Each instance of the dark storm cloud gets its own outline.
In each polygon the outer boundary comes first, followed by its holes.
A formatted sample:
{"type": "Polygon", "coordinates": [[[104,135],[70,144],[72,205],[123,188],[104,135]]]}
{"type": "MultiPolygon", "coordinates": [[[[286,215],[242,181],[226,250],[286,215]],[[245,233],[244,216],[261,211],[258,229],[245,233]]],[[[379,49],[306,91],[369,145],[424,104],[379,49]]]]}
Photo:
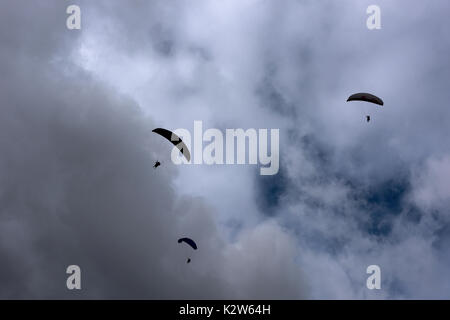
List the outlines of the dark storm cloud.
{"type": "Polygon", "coordinates": [[[29,65],[36,73],[22,75],[8,74],[9,91],[2,100],[2,209],[2,244],[4,248],[2,274],[13,280],[10,287],[2,286],[2,297],[51,297],[70,296],[64,286],[65,268],[71,264],[79,264],[83,271],[86,295],[104,297],[150,297],[163,296],[172,290],[167,286],[162,287],[165,271],[159,260],[172,255],[164,245],[176,240],[179,230],[175,222],[175,195],[167,181],[170,177],[164,172],[156,172],[150,169],[157,149],[151,138],[151,123],[146,123],[131,100],[118,97],[111,91],[95,83],[82,73],[76,74],[76,78],[61,76],[56,72],[47,71],[51,77],[46,77],[41,68],[29,65]],[[8,261],[19,266],[8,273],[8,261]],[[22,283],[26,284],[27,290],[15,291],[22,283]],[[8,259],[11,254],[15,256],[14,260],[8,259]],[[24,272],[22,265],[29,269],[24,272]]]}
{"type": "MultiPolygon", "coordinates": [[[[73,63],[73,56],[81,45],[79,40],[89,28],[71,32],[65,28],[65,3],[58,1],[56,5],[3,2],[1,6],[1,63],[2,76],[0,90],[0,245],[0,298],[7,298],[256,298],[304,297],[302,277],[294,262],[295,243],[288,232],[272,221],[261,224],[251,232],[238,233],[233,244],[222,239],[212,210],[203,199],[180,195],[173,183],[179,172],[170,161],[170,147],[150,132],[156,126],[131,97],[117,93],[115,89],[73,63]],[[66,266],[78,264],[82,271],[82,291],[76,292],[66,290],[66,266]],[[190,264],[186,264],[186,251],[175,241],[181,236],[191,236],[200,246],[190,264]],[[163,166],[155,170],[151,167],[156,159],[162,160],[163,166]]],[[[167,55],[171,50],[156,46],[156,50],[167,55]]],[[[94,16],[87,6],[86,16],[94,16]]],[[[111,7],[104,5],[105,16],[108,11],[111,7]]]]}

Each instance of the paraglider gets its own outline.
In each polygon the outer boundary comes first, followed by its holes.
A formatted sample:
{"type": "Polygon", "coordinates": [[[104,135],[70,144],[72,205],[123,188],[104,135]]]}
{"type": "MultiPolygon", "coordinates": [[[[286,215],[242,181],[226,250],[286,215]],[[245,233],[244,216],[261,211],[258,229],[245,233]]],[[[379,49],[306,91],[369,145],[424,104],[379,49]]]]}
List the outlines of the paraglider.
{"type": "Polygon", "coordinates": [[[384,104],[382,100],[378,97],[369,93],[357,93],[352,95],[347,99],[347,103],[349,101],[364,101],[369,102],[383,106],[382,105],[384,104]]]}
{"type": "MultiPolygon", "coordinates": [[[[180,238],[179,240],[178,238],[178,243],[180,243],[184,242],[188,244],[190,246],[195,250],[197,250],[197,245],[192,239],[188,238],[180,238]]],[[[188,257],[187,263],[190,263],[191,261],[190,257],[189,259],[188,257]]]]}
{"type": "Polygon", "coordinates": [[[195,242],[192,239],[188,238],[180,238],[178,241],[178,243],[185,242],[191,246],[194,250],[197,250],[197,246],[195,242]]]}
{"type": "MultiPolygon", "coordinates": [[[[351,95],[347,100],[347,102],[352,101],[363,101],[373,103],[378,105],[383,106],[384,102],[378,97],[372,94],[368,93],[358,93],[351,95]]],[[[371,121],[370,115],[366,115],[366,121],[369,122],[371,121]]]]}
{"type": "Polygon", "coordinates": [[[168,140],[176,147],[177,147],[187,160],[188,161],[190,161],[190,153],[185,143],[174,133],[166,129],[161,128],[157,128],[151,131],[160,135],[168,140]]]}

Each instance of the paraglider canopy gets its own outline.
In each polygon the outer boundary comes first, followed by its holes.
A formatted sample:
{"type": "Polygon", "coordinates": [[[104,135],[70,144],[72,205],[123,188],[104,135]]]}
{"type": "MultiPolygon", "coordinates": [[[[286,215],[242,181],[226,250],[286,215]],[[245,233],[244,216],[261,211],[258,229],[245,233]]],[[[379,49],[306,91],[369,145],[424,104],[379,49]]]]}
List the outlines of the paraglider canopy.
{"type": "Polygon", "coordinates": [[[197,246],[195,242],[192,239],[188,238],[180,238],[178,241],[178,243],[184,242],[188,244],[195,250],[197,250],[197,246]]]}
{"type": "Polygon", "coordinates": [[[352,95],[347,99],[347,103],[349,101],[364,101],[369,102],[383,106],[382,105],[384,104],[382,100],[378,97],[369,93],[357,93],[352,95]]]}
{"type": "Polygon", "coordinates": [[[174,133],[166,129],[161,128],[157,128],[151,131],[162,136],[168,140],[175,146],[176,146],[188,161],[190,161],[190,153],[186,145],[185,144],[181,139],[181,138],[174,133]]]}

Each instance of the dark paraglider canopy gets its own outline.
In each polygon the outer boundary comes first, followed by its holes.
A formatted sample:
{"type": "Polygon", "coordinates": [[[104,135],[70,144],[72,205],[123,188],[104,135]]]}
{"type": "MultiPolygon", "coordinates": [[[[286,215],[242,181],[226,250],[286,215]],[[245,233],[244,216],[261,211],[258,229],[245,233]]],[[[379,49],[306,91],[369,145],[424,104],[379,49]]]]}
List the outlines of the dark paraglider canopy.
{"type": "Polygon", "coordinates": [[[384,104],[382,100],[378,97],[369,93],[357,93],[352,95],[346,100],[349,101],[364,101],[374,103],[382,106],[384,104]]]}
{"type": "Polygon", "coordinates": [[[171,142],[173,145],[177,147],[187,160],[190,161],[190,153],[187,147],[180,137],[179,137],[174,133],[166,129],[161,128],[157,128],[151,131],[162,136],[171,142]]]}
{"type": "Polygon", "coordinates": [[[178,241],[178,243],[184,242],[188,244],[195,250],[197,250],[197,246],[195,242],[192,239],[188,238],[180,238],[178,241]]]}

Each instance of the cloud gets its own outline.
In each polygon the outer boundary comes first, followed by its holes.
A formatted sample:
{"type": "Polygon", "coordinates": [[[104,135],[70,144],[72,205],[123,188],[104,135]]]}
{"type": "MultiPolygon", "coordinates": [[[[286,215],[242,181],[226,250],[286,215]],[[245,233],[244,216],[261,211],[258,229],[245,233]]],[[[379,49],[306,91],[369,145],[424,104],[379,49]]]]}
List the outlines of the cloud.
{"type": "Polygon", "coordinates": [[[448,208],[448,158],[449,82],[447,2],[381,1],[382,30],[368,31],[365,10],[372,2],[251,1],[223,2],[142,2],[80,1],[83,20],[80,32],[65,29],[65,2],[48,4],[2,3],[0,25],[0,82],[0,245],[2,297],[99,298],[448,298],[449,237],[448,208]],[[277,176],[261,177],[253,166],[175,166],[170,162],[167,144],[150,133],[154,126],[192,129],[193,120],[202,120],[206,128],[280,128],[280,170],[277,176]],[[67,292],[65,266],[76,263],[82,267],[83,287],[82,293],[67,292]],[[345,101],[352,92],[371,91],[385,100],[383,108],[345,101]],[[379,264],[382,271],[382,291],[368,291],[365,286],[367,265],[379,264]],[[192,236],[200,246],[194,254],[176,242],[180,236],[192,236]],[[154,171],[151,165],[158,158],[164,165],[154,171]],[[368,125],[363,118],[368,112],[373,118],[368,125]],[[192,253],[190,265],[184,260],[192,253]]]}
{"type": "Polygon", "coordinates": [[[412,198],[418,206],[427,211],[437,210],[446,212],[445,208],[448,207],[450,196],[450,156],[445,156],[441,158],[428,158],[424,166],[417,169],[413,178],[415,188],[412,195],[412,198]]]}
{"type": "Polygon", "coordinates": [[[285,232],[275,223],[266,227],[260,226],[249,234],[237,233],[238,240],[232,243],[221,234],[215,215],[215,209],[210,207],[204,198],[183,194],[175,183],[180,171],[170,161],[170,147],[150,131],[157,125],[129,94],[117,92],[111,83],[80,67],[75,60],[83,34],[69,32],[64,28],[65,6],[59,1],[57,6],[27,6],[19,10],[19,4],[3,3],[1,12],[14,22],[10,34],[1,34],[2,78],[0,101],[0,151],[0,220],[1,298],[183,298],[230,298],[238,295],[249,298],[257,296],[277,298],[283,284],[289,284],[288,296],[299,297],[303,295],[302,282],[290,279],[298,268],[292,255],[294,251],[285,232]],[[72,264],[80,265],[82,272],[82,289],[79,293],[67,290],[65,269],[72,264]],[[186,235],[195,239],[200,249],[193,253],[176,242],[178,238],[186,235]],[[241,283],[236,276],[245,269],[253,275],[241,283]],[[155,171],[151,166],[157,158],[164,164],[155,171]],[[260,260],[270,258],[269,264],[261,269],[260,260]],[[29,37],[29,25],[36,26],[32,33],[37,37],[29,37]],[[184,262],[191,253],[194,257],[189,265],[184,262]],[[279,273],[280,264],[289,273],[279,273]],[[248,260],[239,259],[243,254],[248,260]],[[24,26],[21,21],[29,19],[24,26]],[[272,291],[275,284],[278,291],[272,291]],[[261,282],[264,278],[272,281],[261,282]]]}

